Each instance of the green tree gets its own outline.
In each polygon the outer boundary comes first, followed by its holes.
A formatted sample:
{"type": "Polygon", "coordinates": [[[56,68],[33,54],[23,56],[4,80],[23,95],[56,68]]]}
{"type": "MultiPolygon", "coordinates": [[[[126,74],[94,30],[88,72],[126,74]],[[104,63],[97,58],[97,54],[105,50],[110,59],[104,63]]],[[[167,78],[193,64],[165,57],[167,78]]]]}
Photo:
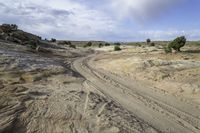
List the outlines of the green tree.
{"type": "Polygon", "coordinates": [[[186,40],[185,36],[182,36],[178,37],[171,42],[169,43],[168,47],[171,48],[172,48],[178,52],[180,52],[180,48],[184,46],[186,42],[186,40]]]}
{"type": "Polygon", "coordinates": [[[105,46],[110,46],[110,43],[105,43],[105,46]]]}
{"type": "Polygon", "coordinates": [[[147,38],[149,39],[146,40],[147,44],[151,43],[151,39],[147,38]]]}

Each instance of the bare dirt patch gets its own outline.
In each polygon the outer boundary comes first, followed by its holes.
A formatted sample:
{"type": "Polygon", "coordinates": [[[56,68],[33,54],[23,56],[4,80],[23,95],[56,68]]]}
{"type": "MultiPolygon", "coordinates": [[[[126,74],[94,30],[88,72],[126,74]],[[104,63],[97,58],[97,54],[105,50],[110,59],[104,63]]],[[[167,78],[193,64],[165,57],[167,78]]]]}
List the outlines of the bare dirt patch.
{"type": "Polygon", "coordinates": [[[200,103],[200,58],[199,47],[195,46],[185,47],[181,53],[165,54],[161,47],[132,47],[128,46],[127,48],[125,47],[123,51],[106,53],[96,58],[96,65],[95,63],[96,68],[105,70],[118,75],[129,77],[134,80],[137,80],[144,84],[147,84],[161,90],[174,95],[184,97],[193,101],[200,103]]]}

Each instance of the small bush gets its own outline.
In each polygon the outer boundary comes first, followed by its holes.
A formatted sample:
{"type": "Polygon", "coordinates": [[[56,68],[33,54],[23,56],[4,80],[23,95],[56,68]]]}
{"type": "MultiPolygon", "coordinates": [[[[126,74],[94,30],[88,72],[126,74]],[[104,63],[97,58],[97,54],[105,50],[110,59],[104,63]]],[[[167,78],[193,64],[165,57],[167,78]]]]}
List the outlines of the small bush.
{"type": "Polygon", "coordinates": [[[67,45],[72,45],[71,41],[67,41],[66,44],[67,45]]]}
{"type": "Polygon", "coordinates": [[[149,45],[151,46],[155,46],[155,43],[153,42],[149,45]]]}
{"type": "Polygon", "coordinates": [[[26,42],[26,44],[24,44],[30,46],[31,49],[36,49],[38,46],[39,42],[34,40],[29,40],[31,41],[26,42]]]}
{"type": "Polygon", "coordinates": [[[99,43],[99,48],[103,47],[103,44],[101,43],[99,43]]]}
{"type": "Polygon", "coordinates": [[[167,46],[168,47],[164,47],[165,54],[166,53],[172,53],[172,49],[171,48],[167,46]]]}
{"type": "Polygon", "coordinates": [[[36,36],[40,39],[38,40],[42,40],[42,37],[40,36],[36,36]]]}
{"type": "Polygon", "coordinates": [[[51,41],[52,42],[56,42],[56,39],[52,38],[51,41]]]}
{"type": "Polygon", "coordinates": [[[92,42],[88,42],[87,45],[89,47],[93,46],[92,45],[92,42]]]}
{"type": "Polygon", "coordinates": [[[116,46],[120,46],[122,44],[118,42],[113,44],[116,46]]]}
{"type": "Polygon", "coordinates": [[[139,47],[143,46],[139,43],[134,44],[139,47]]]}
{"type": "Polygon", "coordinates": [[[85,47],[91,47],[92,46],[92,42],[88,42],[88,43],[83,46],[85,47]]]}
{"type": "Polygon", "coordinates": [[[110,46],[110,43],[105,43],[105,46],[110,46]]]}
{"type": "Polygon", "coordinates": [[[58,44],[61,45],[70,45],[73,44],[69,41],[59,41],[58,44]]]}
{"type": "Polygon", "coordinates": [[[169,43],[168,47],[171,48],[172,48],[178,52],[180,52],[180,48],[184,46],[186,42],[186,40],[185,36],[180,36],[182,37],[177,37],[176,39],[169,43]]]}
{"type": "Polygon", "coordinates": [[[17,30],[18,28],[19,27],[15,24],[11,24],[11,26],[13,30],[17,30]]]}
{"type": "Polygon", "coordinates": [[[69,47],[76,49],[76,46],[72,44],[70,44],[69,47]]]}
{"type": "Polygon", "coordinates": [[[120,51],[121,50],[120,46],[116,45],[115,47],[114,45],[114,51],[120,51]]]}

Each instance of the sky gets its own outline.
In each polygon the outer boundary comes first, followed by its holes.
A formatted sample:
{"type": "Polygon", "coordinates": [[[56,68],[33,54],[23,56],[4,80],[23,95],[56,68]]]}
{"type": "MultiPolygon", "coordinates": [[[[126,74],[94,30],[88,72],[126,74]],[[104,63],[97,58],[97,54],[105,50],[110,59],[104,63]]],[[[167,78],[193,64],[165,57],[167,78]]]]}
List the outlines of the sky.
{"type": "Polygon", "coordinates": [[[17,24],[20,29],[42,36],[44,38],[52,38],[68,40],[93,40],[116,41],[143,41],[150,37],[153,40],[171,40],[178,36],[184,35],[189,40],[200,40],[200,0],[0,0],[0,23],[6,23],[17,24]]]}

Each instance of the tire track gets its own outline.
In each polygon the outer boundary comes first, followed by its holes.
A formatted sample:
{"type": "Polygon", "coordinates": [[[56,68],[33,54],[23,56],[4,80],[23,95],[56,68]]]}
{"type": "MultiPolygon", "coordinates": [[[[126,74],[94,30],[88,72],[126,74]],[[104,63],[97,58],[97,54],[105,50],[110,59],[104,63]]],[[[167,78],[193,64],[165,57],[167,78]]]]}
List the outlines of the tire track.
{"type": "Polygon", "coordinates": [[[199,119],[192,116],[175,108],[174,107],[159,101],[147,95],[141,95],[141,93],[138,93],[137,90],[131,89],[117,80],[112,78],[108,75],[97,70],[92,68],[87,63],[93,55],[89,57],[80,59],[74,63],[74,66],[84,77],[85,75],[86,79],[95,84],[104,94],[109,95],[112,99],[120,104],[124,107],[131,111],[137,116],[141,118],[150,125],[154,126],[157,129],[164,132],[186,132],[186,133],[190,132],[194,132],[198,133],[199,131],[199,119]],[[139,112],[140,108],[146,110],[144,111],[139,112]],[[136,102],[134,103],[130,103],[129,99],[130,100],[136,102]],[[110,90],[106,90],[105,87],[110,88],[110,90]],[[123,97],[127,97],[127,100],[126,98],[124,99],[123,97]],[[131,107],[129,105],[135,105],[131,107]],[[160,123],[158,122],[161,121],[160,123]]]}
{"type": "MultiPolygon", "coordinates": [[[[198,118],[200,114],[200,111],[198,110],[189,114],[190,113],[183,111],[185,110],[180,110],[171,105],[167,104],[164,102],[158,101],[162,99],[158,99],[154,97],[150,97],[149,95],[145,95],[140,93],[133,88],[123,83],[123,79],[122,79],[118,77],[116,79],[116,76],[109,73],[103,72],[93,68],[88,64],[86,63],[90,60],[88,58],[84,65],[86,65],[89,69],[93,70],[93,71],[96,75],[97,76],[106,82],[107,81],[108,81],[112,84],[123,89],[126,93],[140,99],[141,100],[143,100],[143,102],[149,103],[155,106],[149,106],[153,109],[158,112],[167,114],[168,117],[171,117],[178,122],[183,125],[193,129],[194,131],[199,132],[200,126],[200,119],[198,118]],[[112,79],[111,77],[108,77],[112,75],[112,79]],[[160,111],[161,110],[163,111],[160,111]]],[[[91,60],[91,61],[95,59],[95,58],[91,60]]],[[[190,109],[192,108],[190,105],[190,109]]],[[[129,82],[131,82],[130,80],[129,82]]]]}

